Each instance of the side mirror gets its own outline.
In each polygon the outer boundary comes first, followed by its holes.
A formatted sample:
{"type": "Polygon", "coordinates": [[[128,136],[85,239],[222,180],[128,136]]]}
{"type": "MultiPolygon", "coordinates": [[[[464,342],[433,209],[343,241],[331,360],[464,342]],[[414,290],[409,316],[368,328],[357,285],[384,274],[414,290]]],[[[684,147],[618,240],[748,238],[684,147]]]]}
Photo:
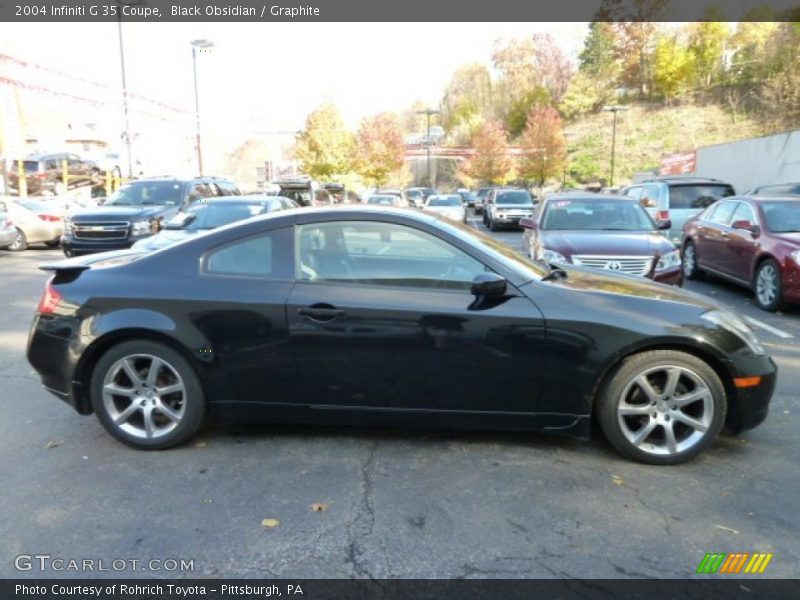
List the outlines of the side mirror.
{"type": "Polygon", "coordinates": [[[735,220],[731,225],[732,229],[739,230],[744,230],[748,231],[755,237],[760,234],[760,226],[753,224],[748,220],[735,220]]]}
{"type": "Polygon", "coordinates": [[[479,297],[497,297],[502,296],[506,293],[507,285],[506,279],[495,273],[489,272],[485,272],[477,275],[473,280],[471,288],[472,294],[479,297]]]}
{"type": "Polygon", "coordinates": [[[519,222],[519,226],[523,229],[537,230],[538,226],[535,220],[531,218],[522,218],[519,222]]]}
{"type": "Polygon", "coordinates": [[[672,224],[670,219],[659,219],[656,223],[658,231],[659,230],[668,230],[672,228],[672,224]]]}

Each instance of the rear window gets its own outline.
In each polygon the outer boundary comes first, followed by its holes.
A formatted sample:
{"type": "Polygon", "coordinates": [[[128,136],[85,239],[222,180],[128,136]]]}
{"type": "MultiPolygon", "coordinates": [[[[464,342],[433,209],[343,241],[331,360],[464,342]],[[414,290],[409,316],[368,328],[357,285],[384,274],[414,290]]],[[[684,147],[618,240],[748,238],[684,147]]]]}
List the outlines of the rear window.
{"type": "Polygon", "coordinates": [[[724,184],[691,184],[687,185],[670,185],[669,190],[669,209],[702,209],[712,204],[719,199],[731,196],[735,193],[731,185],[724,184]]]}
{"type": "MultiPolygon", "coordinates": [[[[34,173],[38,172],[40,163],[38,161],[26,160],[22,162],[23,170],[27,173],[34,173]]],[[[11,161],[11,166],[12,172],[17,172],[19,168],[19,160],[11,161]]]]}
{"type": "Polygon", "coordinates": [[[763,187],[757,190],[757,195],[764,196],[800,196],[800,183],[795,183],[791,184],[782,184],[763,187]]]}

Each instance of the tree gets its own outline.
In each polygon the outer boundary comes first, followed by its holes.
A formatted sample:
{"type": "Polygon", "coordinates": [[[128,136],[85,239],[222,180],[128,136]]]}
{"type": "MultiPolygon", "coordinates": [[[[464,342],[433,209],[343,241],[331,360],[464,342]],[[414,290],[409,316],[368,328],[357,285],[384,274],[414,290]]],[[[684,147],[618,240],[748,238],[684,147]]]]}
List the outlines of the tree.
{"type": "Polygon", "coordinates": [[[558,175],[562,172],[566,159],[566,142],[563,132],[561,118],[557,110],[549,106],[534,106],[529,113],[525,129],[520,139],[522,154],[519,163],[518,173],[524,179],[537,182],[539,188],[543,186],[547,179],[558,175]]]}
{"type": "Polygon", "coordinates": [[[400,120],[394,115],[390,113],[383,113],[376,116],[364,119],[357,134],[356,170],[365,180],[373,182],[378,187],[386,183],[391,173],[401,170],[404,165],[405,147],[402,126],[400,120]]]}
{"type": "Polygon", "coordinates": [[[355,145],[355,139],[353,133],[345,129],[342,119],[334,105],[329,103],[310,113],[306,121],[304,130],[298,134],[295,149],[295,158],[300,162],[301,170],[313,178],[324,180],[332,180],[352,170],[352,161],[355,145]]]}
{"type": "Polygon", "coordinates": [[[456,70],[446,88],[441,102],[442,118],[442,124],[447,132],[457,138],[468,140],[484,120],[492,118],[493,102],[493,87],[488,69],[483,65],[475,63],[460,67],[456,70]]]}
{"type": "Polygon", "coordinates": [[[514,162],[509,153],[507,138],[507,132],[499,121],[491,120],[485,122],[478,130],[471,141],[476,153],[472,157],[462,168],[463,172],[474,180],[495,184],[502,184],[512,178],[514,162]]]}
{"type": "Polygon", "coordinates": [[[584,41],[584,46],[579,56],[579,70],[592,77],[599,79],[606,78],[611,75],[615,77],[619,75],[619,60],[616,55],[616,45],[615,32],[609,23],[593,21],[589,26],[589,32],[584,41]]]}
{"type": "Polygon", "coordinates": [[[721,22],[710,20],[696,23],[690,27],[689,36],[689,50],[693,56],[694,68],[699,83],[703,86],[708,87],[719,77],[721,71],[726,43],[729,34],[727,25],[721,22]]]}
{"type": "Polygon", "coordinates": [[[679,40],[677,35],[659,36],[656,45],[653,59],[654,67],[653,81],[657,89],[668,101],[680,96],[690,88],[695,71],[694,63],[695,57],[688,47],[679,40]]]}
{"type": "Polygon", "coordinates": [[[558,103],[568,87],[573,71],[571,63],[563,52],[556,44],[550,34],[535,33],[532,37],[534,52],[533,61],[535,82],[537,86],[544,87],[548,92],[553,103],[558,103]]]}

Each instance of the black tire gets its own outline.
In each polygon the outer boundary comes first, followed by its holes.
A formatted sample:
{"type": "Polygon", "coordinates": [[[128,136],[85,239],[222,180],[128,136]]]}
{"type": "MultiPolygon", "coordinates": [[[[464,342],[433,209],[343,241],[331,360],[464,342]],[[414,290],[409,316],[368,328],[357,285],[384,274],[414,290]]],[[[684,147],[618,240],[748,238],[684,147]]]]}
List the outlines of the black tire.
{"type": "Polygon", "coordinates": [[[498,228],[494,220],[492,219],[490,219],[489,223],[489,227],[490,231],[494,232],[498,230],[498,228]]]}
{"type": "Polygon", "coordinates": [[[678,351],[658,350],[640,353],[627,358],[612,372],[599,389],[595,408],[600,426],[612,446],[623,456],[638,462],[656,465],[669,465],[682,463],[693,458],[712,444],[723,427],[727,408],[725,389],[719,377],[712,367],[696,356],[678,351]],[[668,371],[679,371],[674,396],[663,396],[668,378],[668,371]],[[658,400],[650,401],[635,379],[643,373],[658,400]],[[699,390],[707,392],[704,396],[683,406],[679,406],[682,396],[699,390]],[[673,448],[669,448],[667,428],[671,430],[676,441],[673,448]],[[693,418],[701,427],[695,428],[686,424],[685,417],[693,418]],[[638,433],[643,436],[638,444],[634,443],[638,433]],[[659,379],[662,375],[663,387],[659,389],[659,379]],[[658,440],[663,438],[663,446],[657,445],[658,440]],[[687,384],[697,383],[691,390],[687,384]],[[632,430],[631,425],[641,426],[632,430]],[[629,411],[622,416],[621,410],[629,411]]]}
{"type": "Polygon", "coordinates": [[[28,247],[28,243],[27,238],[24,232],[20,229],[16,227],[17,233],[17,237],[11,245],[6,249],[15,252],[25,251],[28,247]]]}
{"type": "Polygon", "coordinates": [[[762,309],[768,311],[773,312],[781,309],[783,305],[783,289],[782,278],[780,268],[776,261],[772,259],[766,259],[758,265],[752,285],[757,305],[762,309]],[[771,286],[767,281],[771,281],[771,286]]]}
{"type": "MultiPolygon", "coordinates": [[[[107,431],[118,440],[137,449],[154,450],[166,449],[183,443],[195,434],[202,424],[206,408],[204,394],[199,380],[193,368],[180,353],[165,345],[154,341],[137,339],[123,342],[106,351],[97,362],[92,374],[90,384],[90,393],[92,405],[98,418],[107,431]],[[167,407],[181,416],[176,425],[157,407],[151,407],[150,411],[162,424],[166,423],[161,434],[157,428],[154,437],[145,437],[144,409],[136,409],[119,425],[115,424],[111,411],[124,412],[120,405],[129,408],[136,401],[133,397],[126,406],[126,397],[114,395],[108,403],[104,398],[103,390],[105,378],[115,372],[132,382],[124,368],[117,367],[123,358],[139,356],[131,363],[138,370],[140,364],[148,365],[146,357],[154,357],[164,362],[167,366],[155,370],[163,375],[166,381],[164,387],[182,383],[183,391],[157,397],[159,402],[174,402],[167,407]],[[143,422],[139,427],[137,418],[143,422]]],[[[143,389],[149,386],[144,380],[140,380],[143,389]]],[[[148,402],[147,398],[138,398],[139,402],[148,402]]],[[[129,387],[114,380],[119,387],[129,387]]],[[[158,387],[156,382],[149,387],[158,387]]],[[[131,389],[137,385],[131,382],[131,389]]]]}
{"type": "Polygon", "coordinates": [[[689,280],[696,280],[700,279],[704,276],[704,272],[698,267],[696,247],[693,242],[687,241],[684,245],[682,255],[682,267],[684,277],[689,280]]]}

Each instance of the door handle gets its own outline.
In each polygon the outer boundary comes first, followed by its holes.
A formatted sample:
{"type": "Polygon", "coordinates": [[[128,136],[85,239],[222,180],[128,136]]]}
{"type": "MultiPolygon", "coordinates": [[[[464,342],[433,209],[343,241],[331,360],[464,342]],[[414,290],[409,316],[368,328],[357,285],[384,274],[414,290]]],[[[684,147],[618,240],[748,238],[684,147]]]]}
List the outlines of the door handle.
{"type": "Polygon", "coordinates": [[[321,322],[334,320],[335,319],[346,315],[346,311],[342,309],[338,309],[329,305],[318,306],[313,304],[312,306],[298,309],[298,314],[311,320],[321,322]]]}

